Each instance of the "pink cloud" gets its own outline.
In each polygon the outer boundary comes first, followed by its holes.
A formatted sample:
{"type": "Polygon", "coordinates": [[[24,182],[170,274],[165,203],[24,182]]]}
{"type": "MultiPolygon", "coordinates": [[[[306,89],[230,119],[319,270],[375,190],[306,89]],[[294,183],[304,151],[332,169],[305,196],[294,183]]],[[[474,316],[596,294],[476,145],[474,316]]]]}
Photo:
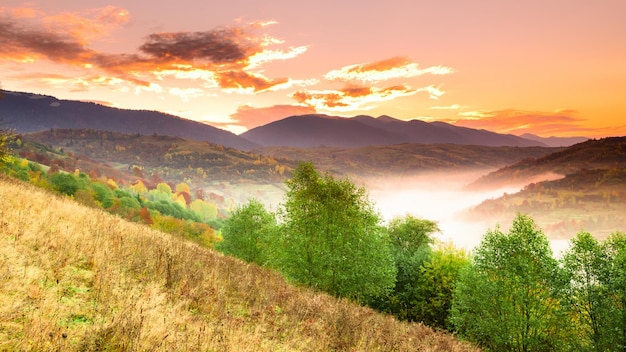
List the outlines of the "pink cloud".
{"type": "Polygon", "coordinates": [[[485,129],[501,133],[508,133],[519,135],[526,133],[530,133],[545,136],[561,135],[565,133],[570,134],[574,132],[586,133],[593,130],[582,125],[584,119],[575,116],[577,112],[572,110],[564,110],[553,112],[524,111],[520,110],[507,109],[509,110],[489,111],[467,111],[458,114],[464,117],[453,122],[455,125],[465,127],[480,129],[485,129]]]}

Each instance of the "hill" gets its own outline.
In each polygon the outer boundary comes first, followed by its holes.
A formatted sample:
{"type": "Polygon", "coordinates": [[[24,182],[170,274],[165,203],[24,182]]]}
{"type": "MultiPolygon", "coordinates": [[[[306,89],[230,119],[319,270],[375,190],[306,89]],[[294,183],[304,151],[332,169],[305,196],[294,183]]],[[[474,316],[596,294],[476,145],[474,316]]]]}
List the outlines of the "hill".
{"type": "Polygon", "coordinates": [[[407,324],[365,308],[309,290],[290,286],[277,274],[197,246],[76,203],[23,183],[0,176],[0,211],[2,215],[0,253],[3,279],[0,288],[0,350],[122,351],[135,350],[166,351],[174,350],[195,351],[269,351],[284,350],[317,351],[347,350],[410,351],[475,351],[473,347],[458,341],[451,335],[438,332],[419,324],[407,324]]]}
{"type": "Polygon", "coordinates": [[[541,142],[551,147],[566,147],[570,146],[587,141],[590,138],[584,137],[553,137],[555,136],[547,137],[542,137],[529,133],[526,133],[519,136],[526,139],[527,139],[541,142]]]}
{"type": "Polygon", "coordinates": [[[199,192],[206,195],[215,195],[219,200],[217,204],[226,208],[235,203],[245,202],[251,196],[269,202],[274,202],[283,194],[283,182],[297,163],[281,158],[274,158],[206,142],[195,141],[173,136],[128,134],[84,129],[56,129],[21,135],[13,148],[20,156],[45,165],[50,165],[69,172],[79,169],[95,179],[112,179],[121,185],[127,186],[139,179],[150,188],[163,181],[173,184],[186,183],[194,193],[199,192]]]}
{"type": "Polygon", "coordinates": [[[476,171],[491,170],[508,165],[513,162],[529,158],[537,158],[561,149],[557,148],[535,147],[494,147],[473,145],[441,144],[426,145],[422,144],[397,144],[385,146],[371,146],[354,148],[334,147],[299,148],[287,147],[266,147],[253,150],[259,154],[271,156],[278,159],[298,160],[311,161],[321,169],[337,174],[347,174],[365,177],[374,176],[387,177],[391,176],[412,175],[423,173],[443,171],[476,171]]]}
{"type": "Polygon", "coordinates": [[[244,150],[252,149],[257,145],[230,132],[213,127],[202,123],[155,111],[118,109],[89,102],[62,100],[49,96],[26,93],[3,91],[5,95],[0,101],[0,116],[4,119],[3,124],[5,128],[12,128],[17,133],[34,132],[59,128],[104,130],[132,134],[140,134],[149,135],[154,134],[176,136],[199,141],[207,141],[212,143],[244,150]]]}
{"type": "Polygon", "coordinates": [[[510,184],[517,184],[524,185],[544,179],[552,179],[575,173],[585,169],[626,168],[626,137],[610,137],[601,139],[594,139],[586,141],[538,158],[529,158],[510,165],[490,173],[472,183],[468,188],[488,188],[510,184]]]}
{"type": "Polygon", "coordinates": [[[478,130],[455,126],[441,122],[429,123],[417,120],[404,121],[385,116],[376,118],[364,115],[351,118],[347,118],[322,115],[302,115],[290,117],[261,126],[245,132],[241,136],[253,142],[263,146],[283,146],[305,148],[322,146],[345,147],[362,147],[374,145],[391,145],[405,143],[418,143],[423,144],[446,143],[465,145],[504,146],[516,146],[520,147],[537,146],[547,146],[541,142],[526,139],[512,135],[505,135],[483,130],[478,130]]]}
{"type": "Polygon", "coordinates": [[[484,176],[467,187],[472,190],[494,188],[513,184],[526,185],[521,191],[513,194],[505,194],[501,197],[484,201],[470,210],[466,214],[469,219],[492,222],[507,223],[519,212],[531,215],[545,231],[554,238],[568,238],[581,230],[590,231],[603,238],[613,232],[626,230],[626,164],[626,137],[612,137],[596,140],[590,140],[539,158],[530,158],[498,170],[484,176]]]}
{"type": "Polygon", "coordinates": [[[606,237],[616,231],[626,231],[626,168],[611,168],[606,169],[582,170],[560,179],[529,184],[519,192],[512,194],[506,194],[499,198],[486,200],[469,210],[465,215],[470,219],[479,219],[483,221],[488,218],[490,222],[507,223],[519,213],[529,214],[551,238],[570,238],[575,234],[582,230],[590,232],[599,237],[606,237]]]}

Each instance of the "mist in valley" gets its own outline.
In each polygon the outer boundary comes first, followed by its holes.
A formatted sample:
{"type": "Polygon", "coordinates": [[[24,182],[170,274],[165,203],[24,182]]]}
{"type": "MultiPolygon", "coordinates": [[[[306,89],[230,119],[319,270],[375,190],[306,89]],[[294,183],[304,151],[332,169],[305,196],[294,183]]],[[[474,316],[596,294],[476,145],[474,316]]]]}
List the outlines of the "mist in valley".
{"type": "MultiPolygon", "coordinates": [[[[383,217],[386,222],[395,217],[408,214],[437,222],[441,231],[435,235],[440,241],[453,243],[456,247],[470,250],[477,246],[486,232],[499,226],[503,231],[507,231],[512,223],[489,217],[468,217],[468,210],[486,200],[498,198],[505,194],[512,194],[521,190],[524,186],[518,185],[497,186],[491,189],[485,189],[478,191],[467,190],[466,186],[491,170],[476,172],[445,172],[414,176],[392,177],[385,179],[367,179],[367,188],[371,199],[383,217]]],[[[553,251],[557,254],[567,247],[568,240],[550,238],[553,251]]]]}

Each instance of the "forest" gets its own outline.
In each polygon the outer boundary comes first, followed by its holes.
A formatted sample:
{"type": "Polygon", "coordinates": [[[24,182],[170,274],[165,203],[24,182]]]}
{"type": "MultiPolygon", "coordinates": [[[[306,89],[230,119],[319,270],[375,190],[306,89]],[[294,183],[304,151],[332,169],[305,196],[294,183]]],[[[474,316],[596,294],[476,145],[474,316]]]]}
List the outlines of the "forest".
{"type": "Polygon", "coordinates": [[[101,208],[132,221],[139,222],[158,230],[171,233],[282,274],[289,282],[353,301],[404,320],[418,322],[454,333],[486,350],[495,351],[623,351],[626,346],[626,234],[617,231],[601,241],[583,230],[572,239],[566,252],[556,258],[551,251],[547,237],[528,214],[518,213],[507,232],[498,226],[486,232],[480,244],[470,253],[437,241],[432,235],[438,231],[437,223],[410,215],[401,216],[384,223],[365,189],[346,179],[319,172],[311,162],[298,163],[287,182],[285,199],[275,211],[271,211],[255,198],[237,206],[229,213],[220,213],[216,206],[199,194],[193,195],[185,183],[173,185],[162,182],[150,189],[140,181],[124,188],[109,180],[94,179],[78,169],[73,173],[51,168],[14,156],[4,148],[12,136],[4,134],[1,144],[2,169],[6,174],[61,194],[89,206],[101,208]]]}

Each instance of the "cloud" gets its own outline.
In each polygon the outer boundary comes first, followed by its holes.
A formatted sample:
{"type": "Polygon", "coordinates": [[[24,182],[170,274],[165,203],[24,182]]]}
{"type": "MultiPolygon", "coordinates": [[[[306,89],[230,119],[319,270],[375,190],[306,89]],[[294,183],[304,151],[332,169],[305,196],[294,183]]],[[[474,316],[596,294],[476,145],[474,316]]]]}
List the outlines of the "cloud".
{"type": "Polygon", "coordinates": [[[427,90],[427,88],[417,89],[413,89],[406,85],[398,85],[385,88],[370,87],[348,86],[339,90],[320,90],[298,91],[289,96],[299,103],[308,105],[317,110],[325,110],[342,112],[372,108],[371,104],[394,99],[400,97],[413,95],[422,90],[427,90]]]}
{"type": "Polygon", "coordinates": [[[466,111],[458,113],[462,118],[452,122],[458,126],[481,129],[485,129],[501,133],[509,133],[519,135],[526,133],[531,133],[546,136],[569,134],[572,132],[587,132],[591,131],[580,124],[585,120],[575,116],[577,111],[569,110],[561,110],[553,112],[528,111],[509,109],[508,110],[488,111],[466,111]]]}
{"type": "Polygon", "coordinates": [[[458,104],[451,104],[453,105],[445,106],[433,106],[428,108],[428,109],[435,110],[457,110],[461,108],[462,107],[458,104]]]}
{"type": "Polygon", "coordinates": [[[309,106],[291,105],[276,105],[267,107],[257,108],[248,105],[244,105],[239,107],[235,113],[231,115],[232,120],[231,124],[235,123],[249,129],[270,123],[290,116],[310,114],[314,114],[316,113],[315,109],[309,106]]]}
{"type": "Polygon", "coordinates": [[[352,65],[328,72],[324,77],[329,80],[337,80],[346,82],[355,81],[360,81],[364,83],[374,83],[399,78],[407,78],[421,76],[426,74],[443,75],[454,73],[451,68],[443,66],[433,66],[421,69],[418,64],[411,62],[408,58],[402,57],[396,57],[376,62],[352,65]]]}
{"type": "Polygon", "coordinates": [[[34,10],[0,9],[0,59],[27,62],[46,60],[84,69],[92,76],[95,69],[100,74],[124,80],[132,85],[148,88],[153,87],[154,82],[170,78],[202,80],[205,88],[221,88],[231,92],[257,93],[270,90],[284,89],[299,82],[288,78],[268,78],[263,76],[259,67],[266,62],[291,59],[305,53],[307,48],[303,46],[283,50],[269,47],[283,42],[261,32],[267,26],[274,22],[260,22],[234,27],[221,27],[205,31],[187,32],[163,32],[149,34],[135,52],[125,53],[112,53],[100,52],[91,48],[91,41],[95,38],[102,37],[129,21],[129,12],[117,7],[109,6],[86,14],[66,13],[48,15],[34,10]]]}
{"type": "Polygon", "coordinates": [[[202,89],[196,88],[180,88],[174,87],[169,89],[169,93],[172,95],[180,97],[184,102],[188,102],[191,98],[202,96],[204,94],[202,89]]]}
{"type": "Polygon", "coordinates": [[[148,36],[146,42],[138,49],[144,53],[159,61],[168,62],[174,61],[179,62],[193,63],[197,60],[218,64],[238,63],[244,61],[253,53],[258,51],[258,44],[245,36],[240,28],[225,28],[210,31],[198,32],[181,32],[155,33],[148,36]]]}
{"type": "Polygon", "coordinates": [[[285,78],[276,80],[269,79],[260,74],[251,73],[244,71],[225,71],[217,73],[217,81],[220,87],[221,87],[228,92],[236,92],[244,94],[267,91],[278,86],[287,84],[289,80],[285,78]]]}

